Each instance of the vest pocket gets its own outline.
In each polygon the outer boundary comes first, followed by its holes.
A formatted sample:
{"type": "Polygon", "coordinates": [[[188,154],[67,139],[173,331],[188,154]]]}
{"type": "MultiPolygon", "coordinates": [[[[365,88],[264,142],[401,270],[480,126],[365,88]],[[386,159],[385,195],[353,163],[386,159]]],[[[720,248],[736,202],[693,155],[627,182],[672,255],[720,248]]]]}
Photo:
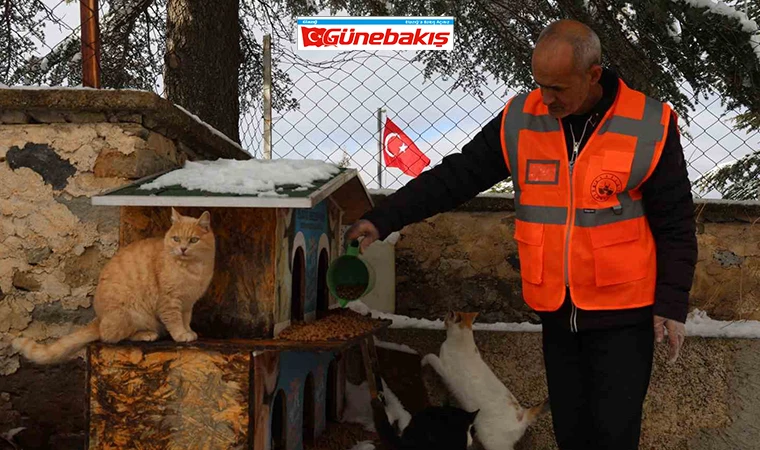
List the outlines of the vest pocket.
{"type": "Polygon", "coordinates": [[[634,156],[633,152],[625,152],[608,150],[604,154],[602,161],[602,171],[610,171],[623,173],[627,173],[631,171],[632,164],[634,156]]]}
{"type": "Polygon", "coordinates": [[[596,286],[607,286],[630,282],[646,278],[648,271],[647,249],[641,242],[642,231],[641,226],[641,219],[632,219],[616,223],[588,228],[589,235],[593,253],[596,286]]]}
{"type": "Polygon", "coordinates": [[[542,284],[544,235],[544,224],[526,222],[519,220],[515,220],[515,231],[513,237],[517,244],[520,263],[520,270],[523,280],[533,284],[542,284]]]}

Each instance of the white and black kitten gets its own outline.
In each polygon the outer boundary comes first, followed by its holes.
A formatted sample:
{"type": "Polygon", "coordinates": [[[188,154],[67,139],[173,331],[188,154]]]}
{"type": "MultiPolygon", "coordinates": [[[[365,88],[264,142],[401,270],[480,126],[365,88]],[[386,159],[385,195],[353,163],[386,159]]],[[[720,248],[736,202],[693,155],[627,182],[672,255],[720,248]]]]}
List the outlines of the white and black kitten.
{"type": "Polygon", "coordinates": [[[388,450],[466,450],[472,445],[474,432],[473,424],[479,411],[468,412],[460,408],[449,406],[430,406],[414,415],[408,425],[399,437],[389,421],[382,401],[375,399],[372,403],[374,422],[381,441],[388,450]]]}

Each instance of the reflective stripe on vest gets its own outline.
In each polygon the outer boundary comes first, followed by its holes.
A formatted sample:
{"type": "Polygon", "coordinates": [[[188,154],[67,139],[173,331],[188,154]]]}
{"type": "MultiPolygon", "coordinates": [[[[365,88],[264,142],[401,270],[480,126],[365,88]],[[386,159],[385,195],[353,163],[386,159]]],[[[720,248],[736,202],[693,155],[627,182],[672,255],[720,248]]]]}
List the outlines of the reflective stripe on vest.
{"type": "MultiPolygon", "coordinates": [[[[595,209],[594,214],[583,214],[580,208],[576,209],[574,225],[580,227],[590,227],[609,224],[643,216],[644,210],[641,200],[633,200],[628,192],[641,184],[649,170],[658,140],[663,136],[664,127],[660,122],[663,110],[663,104],[647,97],[642,120],[613,116],[598,127],[597,134],[614,133],[635,137],[637,141],[628,182],[623,192],[617,194],[619,207],[595,209]]],[[[550,115],[535,115],[523,112],[527,94],[521,94],[511,99],[507,112],[503,129],[511,173],[519,173],[518,155],[520,131],[527,130],[538,132],[556,132],[560,130],[559,121],[550,115]]],[[[568,211],[566,207],[523,205],[520,200],[521,189],[518,182],[513,182],[516,218],[526,222],[560,225],[566,224],[568,211]]]]}

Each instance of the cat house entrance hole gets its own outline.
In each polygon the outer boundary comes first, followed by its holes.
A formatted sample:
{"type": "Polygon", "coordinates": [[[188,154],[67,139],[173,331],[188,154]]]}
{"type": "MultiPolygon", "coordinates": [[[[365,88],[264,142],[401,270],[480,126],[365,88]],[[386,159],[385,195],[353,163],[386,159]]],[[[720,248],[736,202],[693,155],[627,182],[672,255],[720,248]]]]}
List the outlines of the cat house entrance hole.
{"type": "Polygon", "coordinates": [[[285,425],[287,423],[286,406],[286,398],[283,390],[279,390],[272,404],[272,411],[271,428],[270,432],[271,436],[271,444],[270,448],[273,450],[287,450],[286,439],[286,433],[287,429],[285,425]]]}
{"type": "Polygon", "coordinates": [[[318,285],[317,294],[317,311],[318,317],[322,317],[329,307],[329,291],[327,283],[327,273],[329,265],[329,258],[327,250],[325,248],[320,252],[318,264],[318,277],[317,281],[318,285]]]}
{"type": "Polygon", "coordinates": [[[303,248],[299,247],[295,253],[293,261],[291,293],[291,322],[304,321],[304,310],[306,283],[305,256],[303,248]]]}
{"type": "Polygon", "coordinates": [[[314,380],[313,376],[310,372],[305,381],[304,389],[303,410],[303,437],[304,443],[313,443],[315,435],[315,417],[314,380]]]}

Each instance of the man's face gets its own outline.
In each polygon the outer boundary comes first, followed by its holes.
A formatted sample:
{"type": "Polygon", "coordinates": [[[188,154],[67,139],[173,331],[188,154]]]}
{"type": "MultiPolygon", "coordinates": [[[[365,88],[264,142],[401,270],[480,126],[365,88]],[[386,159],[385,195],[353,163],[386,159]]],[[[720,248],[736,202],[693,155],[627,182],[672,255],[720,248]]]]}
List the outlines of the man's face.
{"type": "Polygon", "coordinates": [[[533,77],[541,91],[543,102],[548,108],[550,115],[556,118],[561,118],[577,112],[589,96],[592,86],[598,82],[602,70],[598,65],[583,71],[574,65],[572,46],[563,42],[550,42],[538,46],[533,53],[532,63],[533,77]]]}

